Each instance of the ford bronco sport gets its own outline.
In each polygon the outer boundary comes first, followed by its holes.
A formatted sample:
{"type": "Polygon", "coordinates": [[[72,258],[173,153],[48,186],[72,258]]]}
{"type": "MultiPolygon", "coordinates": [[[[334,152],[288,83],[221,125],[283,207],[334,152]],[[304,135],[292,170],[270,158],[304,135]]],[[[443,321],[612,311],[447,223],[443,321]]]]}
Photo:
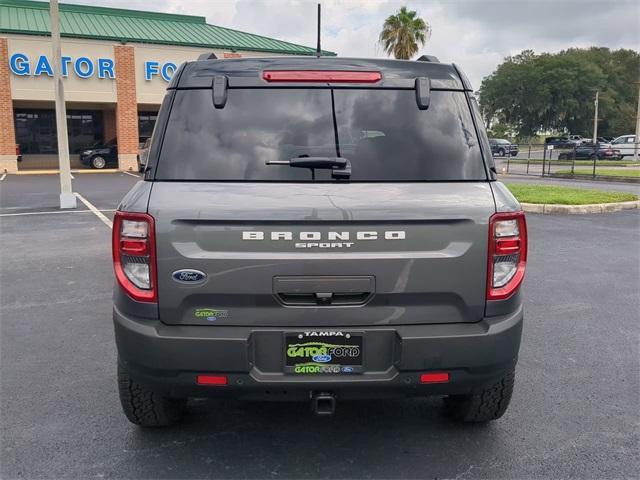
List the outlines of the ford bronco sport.
{"type": "Polygon", "coordinates": [[[118,353],[118,376],[121,402],[128,420],[141,426],[163,426],[181,420],[189,397],[228,395],[239,398],[307,400],[317,414],[332,414],[338,400],[396,395],[444,396],[444,412],[461,421],[486,422],[503,416],[511,397],[524,318],[520,289],[527,256],[526,221],[517,201],[496,178],[489,142],[468,79],[456,66],[435,61],[412,61],[282,57],[266,59],[200,60],[183,64],[169,84],[152,138],[144,179],[124,197],[114,217],[113,256],[116,280],[113,312],[118,353]]]}

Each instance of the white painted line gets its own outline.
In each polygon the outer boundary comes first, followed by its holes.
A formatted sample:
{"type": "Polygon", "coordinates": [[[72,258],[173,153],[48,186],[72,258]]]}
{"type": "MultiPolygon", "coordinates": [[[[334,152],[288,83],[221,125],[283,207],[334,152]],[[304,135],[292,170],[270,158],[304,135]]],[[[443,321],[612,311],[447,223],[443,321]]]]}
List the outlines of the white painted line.
{"type": "Polygon", "coordinates": [[[7,174],[5,173],[0,177],[0,181],[2,181],[6,178],[7,174]]]}
{"type": "Polygon", "coordinates": [[[104,223],[111,229],[112,227],[112,221],[103,214],[92,204],[81,195],[75,191],[74,193],[75,196],[104,223]]]}
{"type": "Polygon", "coordinates": [[[75,176],[74,178],[73,174],[70,173],[70,177],[71,179],[75,179],[75,176]]]}
{"type": "MultiPolygon", "coordinates": [[[[25,216],[34,215],[64,214],[83,213],[95,213],[90,210],[63,210],[61,211],[37,212],[8,213],[0,214],[0,217],[25,216]]],[[[112,212],[116,209],[107,209],[105,210],[99,210],[102,212],[112,212]]]]}
{"type": "Polygon", "coordinates": [[[136,174],[125,171],[122,171],[124,172],[120,172],[131,176],[133,176],[137,178],[141,178],[141,176],[136,174]]]}

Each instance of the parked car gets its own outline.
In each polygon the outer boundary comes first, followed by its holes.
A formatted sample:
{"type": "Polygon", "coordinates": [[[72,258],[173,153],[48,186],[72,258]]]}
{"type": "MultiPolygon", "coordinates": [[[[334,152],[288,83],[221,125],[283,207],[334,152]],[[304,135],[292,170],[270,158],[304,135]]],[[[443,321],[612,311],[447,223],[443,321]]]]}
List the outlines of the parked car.
{"type": "Polygon", "coordinates": [[[141,174],[145,170],[149,153],[149,150],[151,142],[151,138],[150,137],[145,140],[139,151],[138,160],[139,171],[141,174]]]}
{"type": "Polygon", "coordinates": [[[612,149],[610,144],[588,143],[578,146],[574,149],[563,152],[558,155],[558,160],[579,159],[616,159],[620,151],[612,149]]]}
{"type": "Polygon", "coordinates": [[[568,138],[571,141],[579,145],[589,142],[589,139],[586,139],[579,135],[569,135],[568,138]]]}
{"type": "Polygon", "coordinates": [[[488,139],[491,147],[492,154],[503,157],[506,155],[516,156],[519,152],[518,145],[513,144],[508,141],[504,139],[488,139]]]}
{"type": "MultiPolygon", "coordinates": [[[[622,159],[626,156],[633,156],[635,149],[635,135],[624,135],[619,137],[618,137],[611,142],[613,148],[619,151],[619,158],[622,159]]],[[[639,154],[640,152],[640,144],[638,147],[639,154]]]]}
{"type": "Polygon", "coordinates": [[[149,174],[124,197],[113,219],[113,260],[116,279],[113,314],[118,352],[118,387],[123,410],[130,422],[148,427],[172,424],[183,418],[188,397],[221,396],[307,400],[316,414],[331,414],[342,399],[396,394],[446,396],[446,413],[463,422],[485,422],[502,417],[511,399],[523,321],[521,285],[527,258],[527,233],[524,213],[510,191],[496,179],[489,143],[470,84],[457,67],[433,62],[291,57],[202,60],[185,63],[166,93],[148,159],[149,174]],[[341,134],[354,141],[344,150],[341,134]]]}
{"type": "Polygon", "coordinates": [[[80,161],[83,165],[98,169],[102,169],[108,166],[118,166],[117,142],[115,138],[105,143],[98,143],[80,153],[80,161]]]}
{"type": "Polygon", "coordinates": [[[568,137],[547,137],[545,140],[545,145],[547,146],[551,145],[555,148],[562,149],[574,148],[578,143],[574,140],[573,140],[568,137]]]}

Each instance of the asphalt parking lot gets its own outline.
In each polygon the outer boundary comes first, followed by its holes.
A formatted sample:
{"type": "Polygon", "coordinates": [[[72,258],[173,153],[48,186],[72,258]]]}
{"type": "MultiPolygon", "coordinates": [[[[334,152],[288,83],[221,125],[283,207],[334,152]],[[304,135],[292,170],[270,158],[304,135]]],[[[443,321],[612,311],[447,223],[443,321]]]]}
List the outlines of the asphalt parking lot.
{"type": "MultiPolygon", "coordinates": [[[[525,284],[526,300],[525,330],[512,405],[503,419],[486,426],[459,425],[441,417],[439,398],[340,403],[335,417],[313,417],[307,404],[263,403],[209,400],[193,402],[185,424],[165,430],[141,430],[128,423],[120,409],[115,380],[116,355],[111,322],[112,275],[109,228],[81,203],[77,213],[57,213],[58,177],[44,176],[9,176],[0,183],[0,246],[1,478],[460,478],[634,478],[640,470],[640,403],[640,211],[571,216],[529,215],[530,256],[525,284]]],[[[125,174],[76,174],[73,188],[110,218],[122,195],[140,178],[125,174]]]]}

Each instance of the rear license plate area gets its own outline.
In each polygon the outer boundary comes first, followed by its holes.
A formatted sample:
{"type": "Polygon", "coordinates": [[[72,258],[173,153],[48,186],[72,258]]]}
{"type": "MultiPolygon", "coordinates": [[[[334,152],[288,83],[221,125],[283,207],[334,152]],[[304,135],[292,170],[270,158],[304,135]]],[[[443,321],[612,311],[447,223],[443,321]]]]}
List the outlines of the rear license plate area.
{"type": "Polygon", "coordinates": [[[363,336],[362,332],[305,331],[305,332],[285,333],[284,351],[285,363],[285,373],[300,375],[347,374],[363,373],[363,336]]]}

